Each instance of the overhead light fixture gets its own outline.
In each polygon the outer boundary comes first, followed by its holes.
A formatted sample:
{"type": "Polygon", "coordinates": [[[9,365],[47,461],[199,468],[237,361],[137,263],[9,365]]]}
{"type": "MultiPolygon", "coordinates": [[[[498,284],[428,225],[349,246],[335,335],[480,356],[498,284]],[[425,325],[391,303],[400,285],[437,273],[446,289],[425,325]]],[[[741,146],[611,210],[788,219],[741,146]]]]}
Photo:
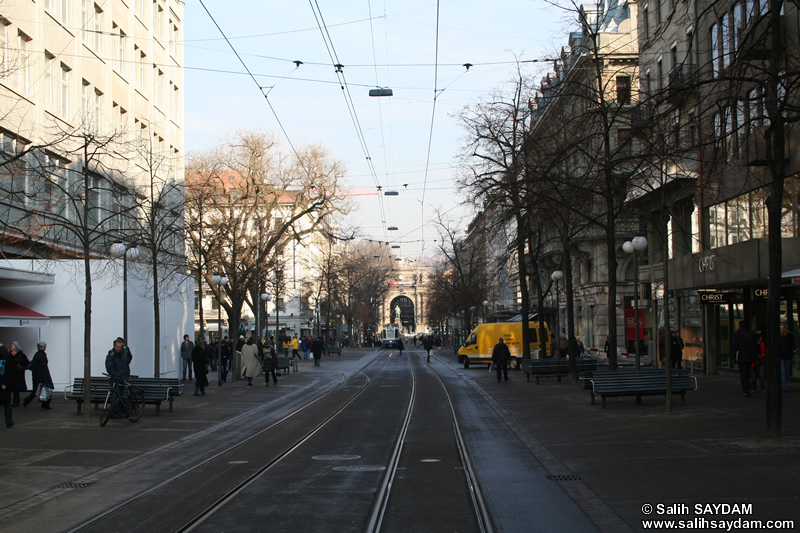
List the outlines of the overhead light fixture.
{"type": "Polygon", "coordinates": [[[398,230],[398,227],[394,226],[390,226],[386,229],[389,231],[394,231],[398,230]]]}
{"type": "Polygon", "coordinates": [[[392,89],[384,88],[379,88],[375,89],[369,89],[369,97],[384,97],[393,96],[393,93],[392,89]]]}
{"type": "Polygon", "coordinates": [[[399,249],[401,247],[398,245],[392,245],[391,248],[395,249],[399,249]]]}
{"type": "Polygon", "coordinates": [[[398,196],[400,192],[396,191],[385,191],[384,194],[386,196],[398,196]]]}

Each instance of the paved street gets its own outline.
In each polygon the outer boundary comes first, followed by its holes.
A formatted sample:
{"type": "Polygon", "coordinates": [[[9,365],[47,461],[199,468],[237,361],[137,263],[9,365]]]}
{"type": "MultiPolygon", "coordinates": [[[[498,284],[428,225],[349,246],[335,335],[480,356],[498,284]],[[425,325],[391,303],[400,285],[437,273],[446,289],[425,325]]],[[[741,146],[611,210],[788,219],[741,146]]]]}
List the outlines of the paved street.
{"type": "MultiPolygon", "coordinates": [[[[633,398],[610,398],[606,409],[589,403],[589,394],[564,380],[544,379],[539,386],[515,372],[508,383],[499,384],[485,366],[462,369],[450,350],[438,352],[431,367],[446,381],[467,436],[472,435],[471,452],[498,531],[552,531],[555,523],[577,532],[595,526],[600,531],[643,531],[643,506],[653,505],[653,518],[684,520],[792,520],[800,524],[800,494],[795,487],[800,476],[800,384],[793,382],[784,398],[784,438],[780,443],[764,442],[764,396],[759,394],[744,399],[740,394],[737,375],[699,376],[699,391],[689,393],[684,406],[676,396],[671,417],[664,414],[664,397],[645,397],[639,406],[633,398]],[[474,437],[486,429],[497,436],[497,440],[474,437]],[[505,497],[525,503],[509,508],[501,503],[505,497]],[[513,496],[502,495],[502,484],[515,492],[513,496]],[[673,516],[659,515],[659,509],[672,511],[673,516]]],[[[324,358],[321,368],[302,362],[298,373],[282,377],[277,387],[246,387],[243,382],[210,387],[205,397],[194,397],[189,390],[176,401],[173,413],[164,408],[158,418],[150,406],[140,424],[114,419],[104,428],[84,424],[73,403],[56,394],[52,411],[41,411],[34,402],[27,410],[15,408],[15,427],[0,432],[0,489],[4,495],[0,517],[7,531],[63,531],[106,509],[115,495],[86,497],[111,474],[121,494],[145,490],[161,475],[165,476],[233,441],[246,437],[259,420],[278,419],[306,403],[341,375],[355,373],[374,353],[364,349],[346,351],[342,357],[324,358]],[[283,400],[279,411],[269,409],[276,399],[283,400]],[[132,471],[146,463],[150,472],[132,471]]],[[[403,357],[414,353],[411,345],[403,357]]]]}

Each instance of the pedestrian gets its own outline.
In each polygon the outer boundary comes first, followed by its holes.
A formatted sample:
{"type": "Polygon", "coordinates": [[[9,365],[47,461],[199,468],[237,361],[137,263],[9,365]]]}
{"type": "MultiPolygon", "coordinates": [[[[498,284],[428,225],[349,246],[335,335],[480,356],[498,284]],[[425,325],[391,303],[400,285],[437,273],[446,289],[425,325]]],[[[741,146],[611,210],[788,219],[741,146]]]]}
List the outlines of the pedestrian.
{"type": "Polygon", "coordinates": [[[559,338],[558,347],[559,354],[559,358],[566,358],[568,349],[568,342],[565,334],[562,333],[559,338]]]}
{"type": "Polygon", "coordinates": [[[194,349],[195,347],[188,334],[183,335],[183,341],[180,346],[180,351],[182,362],[182,377],[181,381],[186,381],[187,371],[188,368],[188,378],[191,382],[192,378],[193,356],[194,349]]]}
{"type": "Polygon", "coordinates": [[[229,369],[229,363],[231,359],[232,353],[232,343],[226,335],[223,339],[221,349],[221,356],[222,360],[220,363],[223,367],[217,371],[222,373],[222,382],[226,382],[229,369]]]}
{"type": "Polygon", "coordinates": [[[284,351],[284,356],[288,358],[289,356],[289,351],[291,347],[290,339],[286,338],[285,338],[282,343],[282,347],[284,351]]]}
{"type": "Polygon", "coordinates": [[[678,331],[674,331],[671,338],[670,345],[671,367],[681,369],[682,367],[682,352],[685,346],[684,342],[678,331]]]}
{"type": "Polygon", "coordinates": [[[576,337],[576,342],[578,358],[583,357],[585,350],[585,346],[583,342],[582,341],[580,336],[576,337]]]}
{"type": "Polygon", "coordinates": [[[263,368],[266,386],[269,386],[269,380],[270,374],[272,375],[273,383],[276,386],[278,381],[277,376],[277,365],[278,367],[277,354],[274,344],[271,342],[267,342],[264,353],[263,368]]]}
{"type": "Polygon", "coordinates": [[[310,345],[310,341],[307,336],[304,336],[302,340],[301,347],[301,348],[303,352],[303,359],[306,360],[309,358],[310,345]]]}
{"type": "Polygon", "coordinates": [[[296,359],[297,360],[299,360],[299,339],[297,334],[295,334],[291,341],[292,353],[292,357],[296,359]]]}
{"type": "Polygon", "coordinates": [[[510,352],[507,345],[505,345],[503,337],[500,337],[498,342],[493,349],[492,354],[492,365],[496,368],[497,376],[497,381],[501,383],[501,373],[505,381],[509,380],[507,372],[508,368],[508,362],[510,358],[510,352]]]}
{"type": "Polygon", "coordinates": [[[423,346],[427,354],[427,362],[430,363],[430,359],[433,352],[433,340],[432,336],[428,335],[423,338],[423,346]]]}
{"type": "Polygon", "coordinates": [[[241,351],[242,377],[247,377],[247,386],[252,386],[252,382],[253,378],[261,376],[262,374],[261,366],[258,361],[257,354],[257,348],[254,342],[253,337],[249,337],[246,344],[242,347],[241,351]]]}
{"type": "MultiPolygon", "coordinates": [[[[47,342],[41,341],[37,345],[37,351],[34,355],[30,363],[29,367],[32,373],[33,384],[31,394],[26,397],[23,402],[25,408],[36,398],[40,398],[41,387],[48,387],[52,393],[54,386],[49,369],[46,351],[47,342]]],[[[42,402],[41,409],[51,409],[50,404],[50,398],[42,402]]]]}
{"type": "Polygon", "coordinates": [[[12,407],[16,407],[20,405],[20,393],[28,391],[25,372],[28,368],[30,362],[27,356],[22,350],[18,341],[12,341],[9,346],[9,353],[8,362],[6,365],[7,386],[10,390],[12,394],[12,407]]]}
{"type": "Polygon", "coordinates": [[[397,347],[399,351],[399,356],[402,356],[404,348],[404,344],[403,343],[402,338],[398,337],[397,342],[397,347]]]}
{"type": "Polygon", "coordinates": [[[788,392],[787,378],[790,374],[793,355],[797,350],[794,335],[790,333],[785,323],[781,323],[779,340],[778,345],[778,355],[780,359],[781,371],[781,388],[783,392],[788,392]]]}
{"type": "Polygon", "coordinates": [[[751,396],[750,391],[750,373],[751,365],[758,360],[760,351],[758,340],[758,334],[748,328],[745,321],[739,321],[739,328],[734,335],[733,346],[733,351],[739,368],[741,388],[745,397],[751,396]]]}
{"type": "Polygon", "coordinates": [[[194,395],[197,396],[206,394],[205,389],[209,384],[207,377],[207,371],[208,359],[204,347],[204,343],[202,339],[199,339],[197,343],[193,348],[191,356],[191,361],[194,371],[195,386],[194,395]]]}
{"type": "Polygon", "coordinates": [[[11,403],[11,391],[8,385],[8,380],[7,373],[4,371],[8,368],[9,360],[9,351],[4,345],[0,344],[0,401],[2,401],[4,412],[5,423],[7,428],[11,428],[14,424],[13,417],[13,411],[11,403]]]}
{"type": "Polygon", "coordinates": [[[765,392],[765,372],[766,346],[764,341],[765,335],[762,330],[759,337],[759,359],[751,365],[751,389],[762,393],[765,392]]]}
{"type": "Polygon", "coordinates": [[[207,359],[211,362],[211,371],[217,371],[219,362],[218,360],[220,356],[219,347],[220,349],[219,339],[216,337],[214,337],[209,344],[206,345],[205,350],[207,359]]]}
{"type": "Polygon", "coordinates": [[[106,371],[111,381],[111,385],[117,393],[111,409],[111,418],[124,418],[119,400],[122,398],[123,390],[123,381],[130,381],[130,369],[128,356],[129,354],[125,351],[124,342],[121,338],[116,338],[113,343],[113,348],[108,352],[105,363],[106,371]]]}
{"type": "Polygon", "coordinates": [[[324,349],[324,344],[321,337],[317,337],[313,342],[311,347],[311,351],[313,355],[314,361],[314,366],[320,366],[320,360],[322,356],[324,349]]]}

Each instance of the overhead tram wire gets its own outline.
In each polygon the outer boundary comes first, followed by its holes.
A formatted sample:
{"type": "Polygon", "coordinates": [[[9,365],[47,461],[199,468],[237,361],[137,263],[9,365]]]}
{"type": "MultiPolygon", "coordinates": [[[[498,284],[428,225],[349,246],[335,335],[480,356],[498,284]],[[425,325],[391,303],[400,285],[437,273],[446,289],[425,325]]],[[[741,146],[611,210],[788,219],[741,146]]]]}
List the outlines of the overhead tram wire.
{"type": "Polygon", "coordinates": [[[425,249],[424,233],[425,209],[425,199],[431,151],[434,122],[438,95],[438,65],[439,43],[440,0],[437,0],[436,7],[435,53],[434,72],[434,94],[431,117],[425,169],[423,183],[423,187],[421,205],[421,232],[423,244],[421,249],[420,258],[423,256],[425,249]]]}
{"type": "Polygon", "coordinates": [[[263,89],[259,84],[254,75],[250,70],[238,52],[219,25],[202,0],[198,0],[200,4],[206,12],[215,26],[218,30],[229,46],[250,77],[256,85],[263,96],[289,145],[296,157],[300,166],[303,170],[308,178],[311,179],[310,174],[281,121],[263,89]]]}
{"type": "MultiPolygon", "coordinates": [[[[331,37],[318,4],[317,0],[309,0],[310,5],[322,37],[330,58],[333,64],[335,73],[340,82],[340,86],[363,152],[366,158],[367,164],[376,187],[381,188],[373,162],[356,111],[343,70],[344,67],[338,57],[331,37]]],[[[379,195],[379,207],[382,221],[386,221],[385,208],[382,195],[379,195]]],[[[384,235],[388,242],[388,234],[384,227],[384,235]]]]}

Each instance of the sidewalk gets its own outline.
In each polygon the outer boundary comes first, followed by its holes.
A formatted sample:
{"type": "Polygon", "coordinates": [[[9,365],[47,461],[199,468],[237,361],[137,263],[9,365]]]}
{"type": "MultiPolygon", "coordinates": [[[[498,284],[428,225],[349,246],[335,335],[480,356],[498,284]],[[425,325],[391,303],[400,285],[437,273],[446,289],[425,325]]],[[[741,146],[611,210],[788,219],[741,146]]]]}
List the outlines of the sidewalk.
{"type": "Polygon", "coordinates": [[[681,405],[680,396],[673,397],[673,415],[665,415],[665,397],[659,396],[643,397],[641,406],[632,397],[608,398],[606,410],[599,403],[591,406],[589,393],[563,380],[559,385],[555,378],[544,379],[539,386],[515,374],[509,383],[500,384],[486,370],[462,371],[482,387],[506,410],[511,424],[530,449],[545,459],[551,454],[578,479],[559,481],[566,491],[581,494],[580,490],[570,490],[569,483],[583,484],[589,498],[596,498],[620,517],[635,531],[644,530],[641,521],[650,518],[658,519],[755,520],[793,520],[800,525],[800,492],[797,487],[800,474],[800,384],[793,382],[783,397],[783,438],[779,443],[765,440],[765,394],[754,393],[751,397],[742,397],[737,373],[698,377],[698,390],[687,393],[686,405],[681,405]],[[731,504],[752,503],[752,513],[725,507],[710,508],[711,514],[697,514],[695,504],[731,504]],[[672,508],[674,516],[642,513],[645,504],[686,504],[672,508]]]}

